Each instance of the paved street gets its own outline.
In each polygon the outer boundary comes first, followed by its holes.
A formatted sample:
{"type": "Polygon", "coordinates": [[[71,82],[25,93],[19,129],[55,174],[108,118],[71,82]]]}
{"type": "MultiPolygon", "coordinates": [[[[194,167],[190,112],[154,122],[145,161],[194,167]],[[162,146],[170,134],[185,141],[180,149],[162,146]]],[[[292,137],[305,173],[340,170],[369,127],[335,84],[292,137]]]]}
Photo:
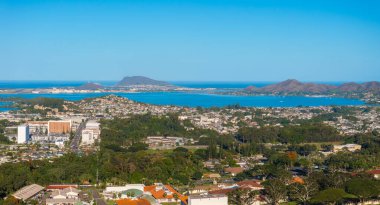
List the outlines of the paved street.
{"type": "Polygon", "coordinates": [[[96,190],[91,190],[94,200],[96,205],[107,205],[105,201],[101,198],[99,192],[96,190]]]}
{"type": "Polygon", "coordinates": [[[73,139],[72,140],[70,146],[71,150],[75,153],[78,153],[80,151],[79,148],[81,137],[82,130],[86,127],[85,126],[86,122],[82,122],[77,129],[73,139]]]}

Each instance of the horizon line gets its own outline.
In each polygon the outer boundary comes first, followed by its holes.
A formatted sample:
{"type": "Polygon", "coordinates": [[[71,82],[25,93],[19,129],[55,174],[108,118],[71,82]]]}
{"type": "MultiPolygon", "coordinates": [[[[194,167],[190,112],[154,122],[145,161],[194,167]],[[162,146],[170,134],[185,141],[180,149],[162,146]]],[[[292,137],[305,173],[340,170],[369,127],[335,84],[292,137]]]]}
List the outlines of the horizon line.
{"type": "MultiPolygon", "coordinates": [[[[370,82],[380,82],[379,80],[357,80],[359,81],[351,80],[316,80],[318,81],[312,80],[301,80],[289,78],[290,79],[280,80],[241,80],[243,81],[235,80],[159,80],[157,81],[162,81],[176,83],[268,83],[281,82],[289,80],[296,80],[305,83],[346,83],[353,82],[357,83],[370,82]]],[[[55,79],[49,80],[6,80],[0,79],[0,82],[85,82],[89,83],[104,82],[118,82],[121,80],[53,80],[55,79]]],[[[151,79],[156,80],[158,79],[155,79],[151,78],[151,79]]]]}

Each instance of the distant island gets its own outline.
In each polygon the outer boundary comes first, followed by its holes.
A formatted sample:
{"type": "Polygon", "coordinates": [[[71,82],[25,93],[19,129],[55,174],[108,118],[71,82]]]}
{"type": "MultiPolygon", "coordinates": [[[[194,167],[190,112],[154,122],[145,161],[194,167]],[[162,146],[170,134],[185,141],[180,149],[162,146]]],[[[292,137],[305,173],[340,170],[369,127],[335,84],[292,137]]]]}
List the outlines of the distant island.
{"type": "Polygon", "coordinates": [[[119,87],[138,86],[142,86],[146,85],[155,86],[174,86],[167,82],[155,80],[147,77],[141,76],[128,76],[126,77],[125,77],[119,82],[115,85],[115,87],[119,87]]]}
{"type": "Polygon", "coordinates": [[[340,85],[323,84],[313,83],[304,83],[294,79],[291,79],[278,83],[262,87],[249,86],[236,94],[250,94],[254,95],[261,94],[282,95],[286,96],[291,95],[298,95],[302,96],[313,95],[317,95],[338,96],[356,98],[368,98],[376,96],[380,96],[380,82],[375,81],[362,83],[353,83],[355,82],[344,83],[340,85]]]}
{"type": "Polygon", "coordinates": [[[293,79],[285,80],[285,81],[260,87],[253,86],[249,86],[245,88],[216,88],[206,87],[202,88],[184,87],[174,85],[168,82],[157,80],[143,76],[128,76],[113,85],[105,86],[94,82],[90,82],[77,86],[60,87],[30,88],[14,89],[10,88],[6,89],[0,89],[0,93],[4,94],[27,93],[37,94],[50,93],[54,94],[65,93],[123,93],[146,92],[185,92],[209,94],[242,96],[257,95],[295,96],[317,97],[319,96],[336,97],[360,99],[369,104],[380,104],[380,82],[375,81],[360,83],[351,82],[338,85],[330,84],[303,82],[293,79]]]}

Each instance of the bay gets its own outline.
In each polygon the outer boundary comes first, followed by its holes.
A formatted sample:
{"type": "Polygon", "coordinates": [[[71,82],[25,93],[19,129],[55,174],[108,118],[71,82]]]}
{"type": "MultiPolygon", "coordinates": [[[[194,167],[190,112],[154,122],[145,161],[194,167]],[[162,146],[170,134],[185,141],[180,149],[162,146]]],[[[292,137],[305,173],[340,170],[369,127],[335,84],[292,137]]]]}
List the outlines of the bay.
{"type": "Polygon", "coordinates": [[[124,97],[139,102],[158,105],[171,105],[193,107],[201,106],[202,107],[222,107],[224,106],[238,104],[242,106],[259,107],[286,107],[309,106],[349,105],[363,105],[365,102],[355,99],[338,98],[328,97],[316,97],[294,96],[244,96],[222,95],[190,93],[178,92],[144,92],[140,93],[86,93],[64,94],[0,94],[0,97],[9,97],[34,98],[39,97],[60,98],[62,99],[76,101],[88,98],[98,97],[112,94],[124,97]]]}

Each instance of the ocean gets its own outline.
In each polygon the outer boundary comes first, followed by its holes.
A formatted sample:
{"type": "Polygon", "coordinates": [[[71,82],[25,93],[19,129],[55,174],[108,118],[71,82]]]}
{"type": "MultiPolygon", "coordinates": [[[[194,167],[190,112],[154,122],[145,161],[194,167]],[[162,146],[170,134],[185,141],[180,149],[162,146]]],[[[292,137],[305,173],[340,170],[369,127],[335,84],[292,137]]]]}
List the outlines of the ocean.
{"type": "MultiPolygon", "coordinates": [[[[51,88],[76,87],[84,84],[90,82],[98,83],[104,86],[111,86],[115,85],[118,81],[0,81],[0,89],[21,89],[44,88],[51,88]]],[[[190,81],[169,81],[171,84],[184,87],[195,88],[215,88],[219,89],[228,88],[245,88],[249,86],[263,87],[264,86],[276,83],[279,83],[277,82],[228,82],[219,81],[214,82],[212,81],[208,82],[190,81]]],[[[343,83],[341,82],[318,82],[321,83],[333,85],[338,85],[343,83]]]]}
{"type": "MultiPolygon", "coordinates": [[[[86,98],[98,97],[113,94],[127,98],[135,101],[140,102],[158,105],[171,105],[193,107],[201,106],[199,107],[221,107],[234,104],[238,104],[242,106],[263,107],[286,107],[309,106],[345,105],[361,105],[365,103],[359,100],[342,98],[320,97],[290,96],[244,96],[222,95],[199,93],[171,92],[143,92],[141,93],[87,93],[65,94],[0,94],[0,97],[16,97],[27,98],[44,97],[59,98],[76,101],[86,98]]],[[[87,82],[74,81],[76,82],[31,81],[0,81],[0,89],[7,89],[11,88],[15,89],[30,88],[70,87],[82,85],[87,82]]],[[[185,87],[198,88],[236,89],[244,88],[250,85],[261,87],[272,83],[269,82],[266,83],[262,82],[172,82],[173,84],[185,87]]],[[[98,82],[104,85],[112,85],[117,82],[106,81],[102,82],[98,82]]],[[[9,108],[0,108],[0,111],[5,111],[9,108]]]]}

